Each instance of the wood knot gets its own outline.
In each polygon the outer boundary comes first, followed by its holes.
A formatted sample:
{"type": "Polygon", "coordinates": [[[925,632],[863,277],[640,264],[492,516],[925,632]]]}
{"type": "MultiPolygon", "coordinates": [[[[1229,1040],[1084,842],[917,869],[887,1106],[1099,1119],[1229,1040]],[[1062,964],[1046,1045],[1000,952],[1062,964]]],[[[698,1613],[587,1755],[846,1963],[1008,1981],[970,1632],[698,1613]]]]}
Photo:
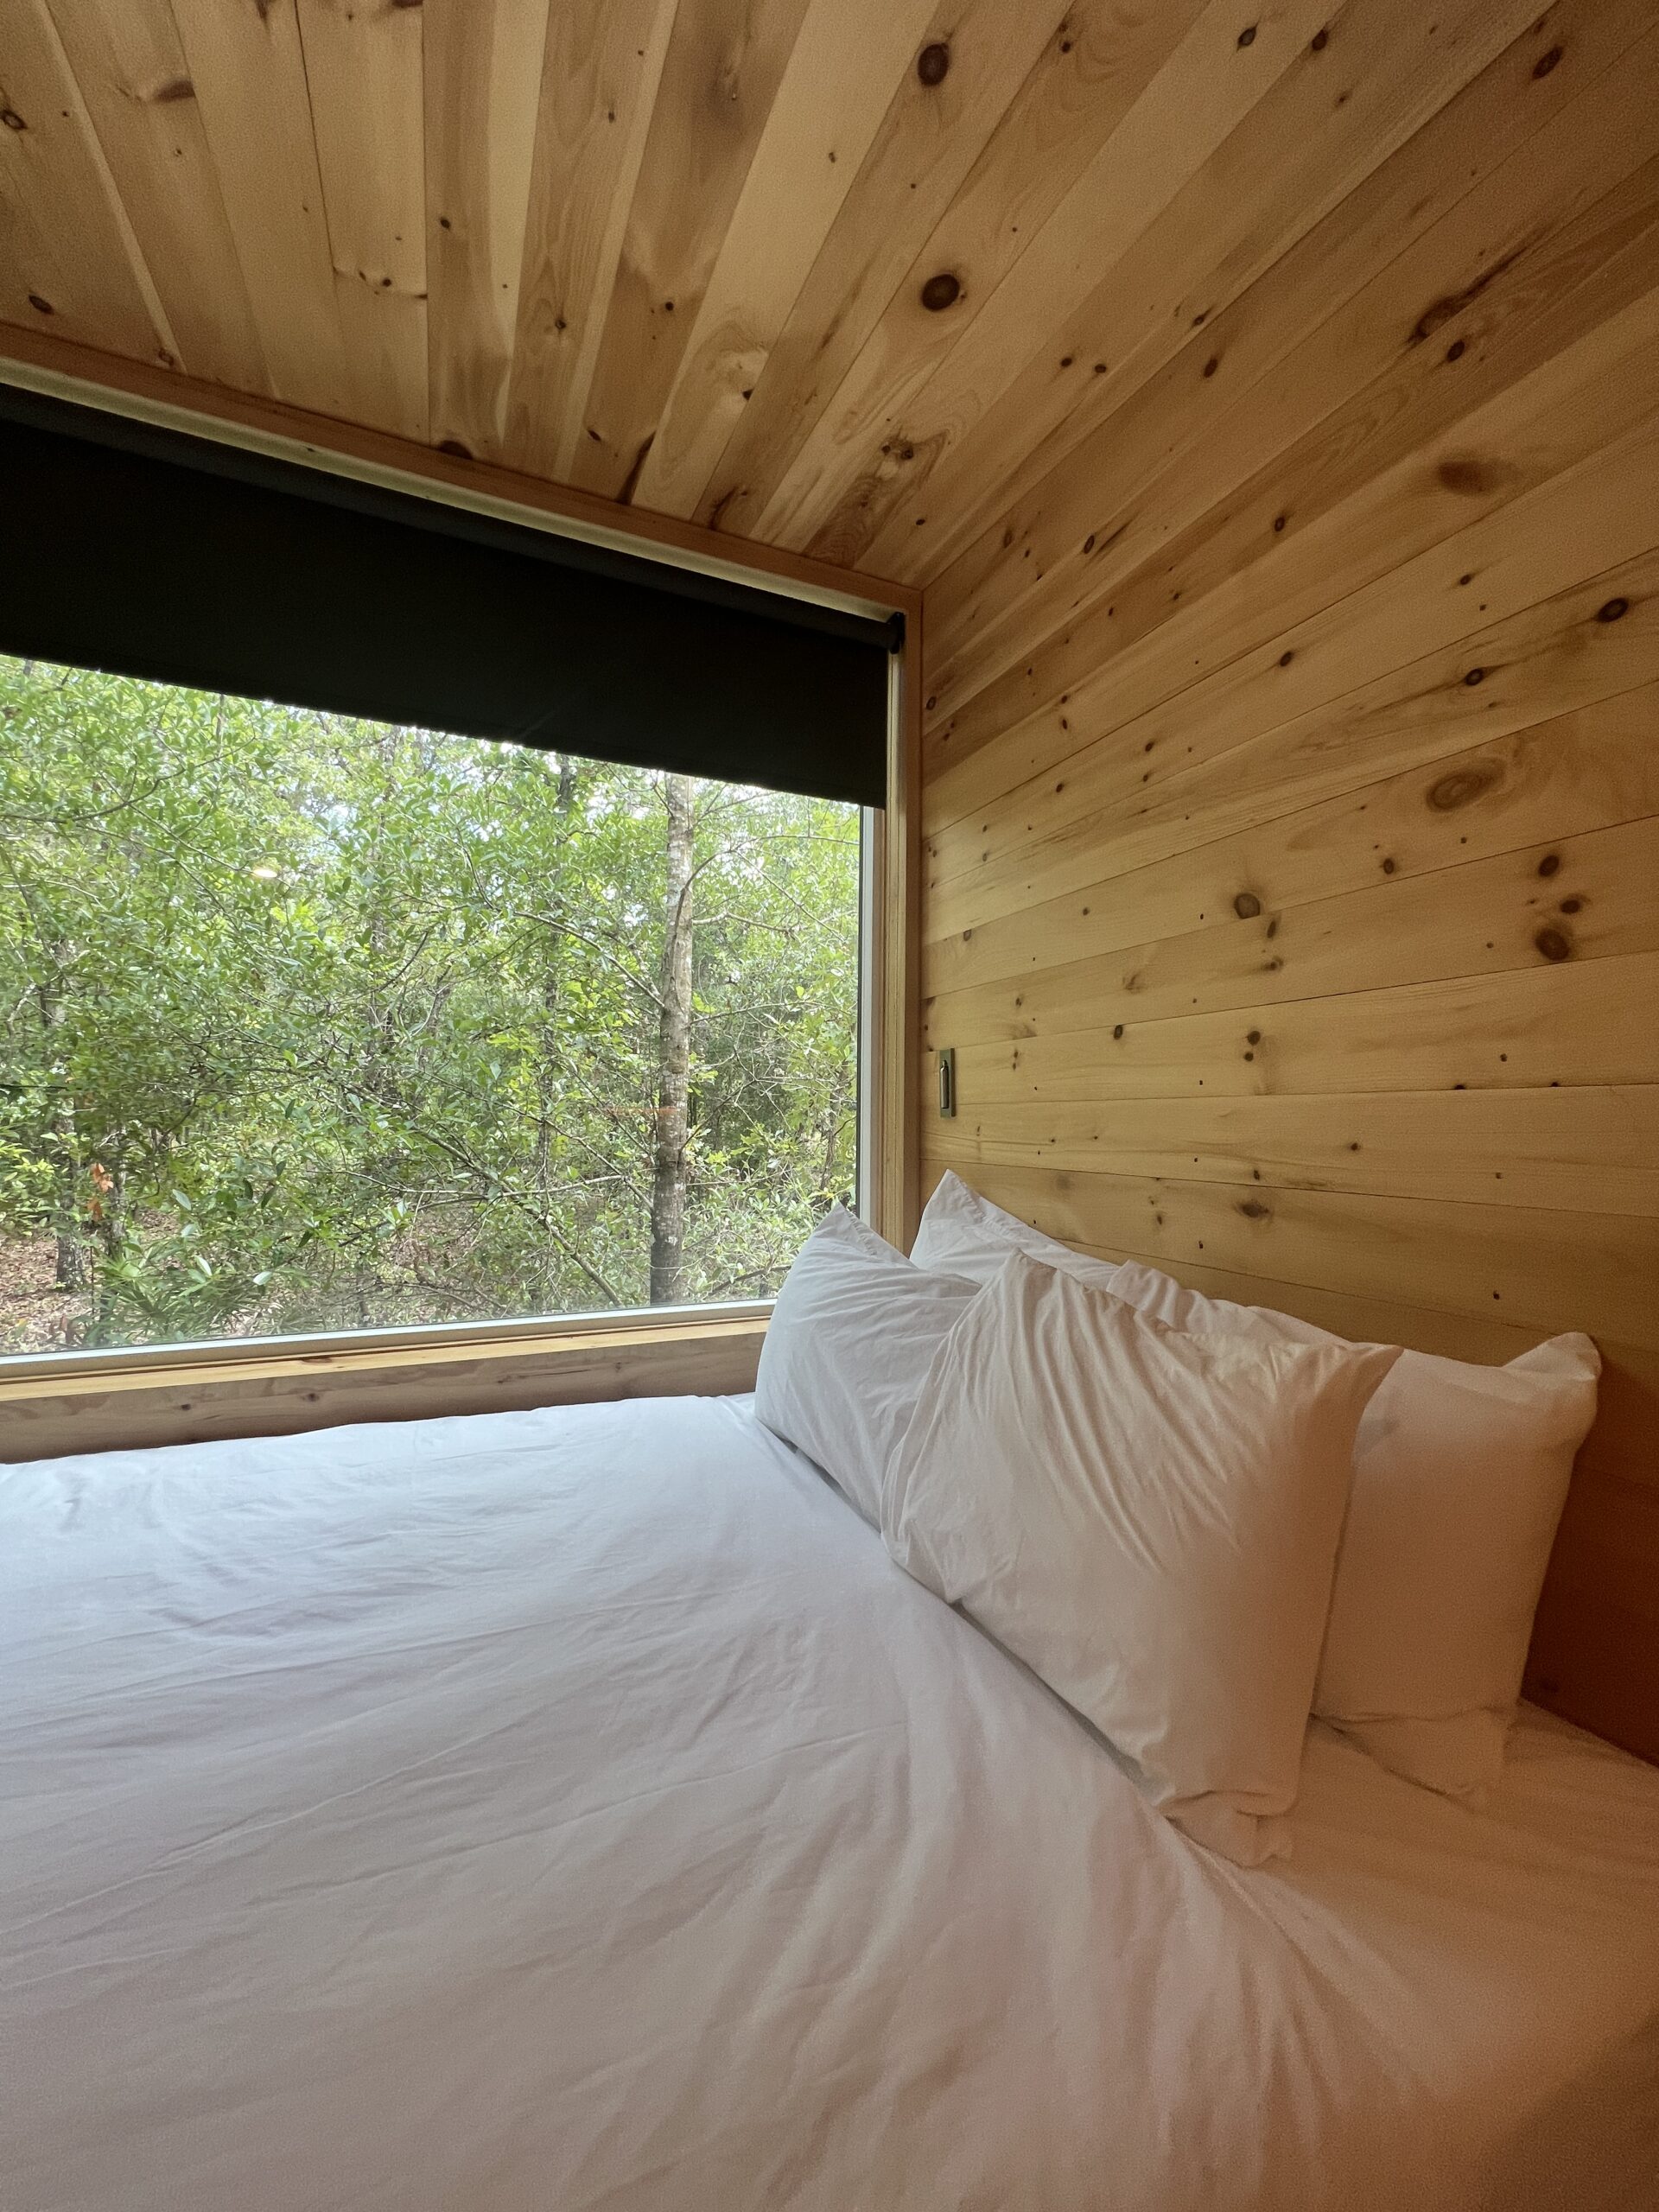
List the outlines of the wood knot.
{"type": "Polygon", "coordinates": [[[54,314],[54,310],[51,303],[40,295],[32,292],[28,295],[28,304],[39,314],[49,316],[54,314]]]}
{"type": "Polygon", "coordinates": [[[1571,896],[1560,901],[1560,911],[1563,915],[1571,916],[1575,915],[1581,911],[1584,903],[1581,898],[1575,896],[1571,896]]]}
{"type": "Polygon", "coordinates": [[[1259,898],[1251,892],[1244,890],[1236,894],[1233,901],[1234,911],[1239,918],[1249,919],[1260,916],[1262,906],[1259,898]]]}
{"type": "Polygon", "coordinates": [[[1451,772],[1437,779],[1427,793],[1427,804],[1436,812],[1452,812],[1477,800],[1501,781],[1502,769],[1496,762],[1483,762],[1451,772]]]}
{"type": "Polygon", "coordinates": [[[1269,1217],[1271,1210],[1265,1203],[1255,1198],[1249,1198],[1237,1203],[1237,1211],[1247,1218],[1253,1220],[1261,1220],[1269,1217]]]}
{"type": "Polygon", "coordinates": [[[1247,1043],[1253,1047],[1260,1044],[1262,1033],[1258,1030],[1252,1030],[1247,1033],[1247,1043]]]}
{"type": "Polygon", "coordinates": [[[440,442],[437,451],[467,461],[473,460],[474,456],[468,447],[459,439],[450,438],[440,442]]]}
{"type": "Polygon", "coordinates": [[[1545,959],[1552,963],[1561,963],[1570,958],[1573,950],[1571,942],[1565,931],[1548,924],[1537,931],[1534,938],[1535,946],[1545,959]]]}
{"type": "Polygon", "coordinates": [[[1256,26],[1253,24],[1244,28],[1239,34],[1236,41],[1238,48],[1246,49],[1254,44],[1256,35],[1256,26]]]}
{"type": "Polygon", "coordinates": [[[1114,1040],[1121,1040],[1124,1033],[1124,1024],[1119,1023],[1114,1026],[1113,1033],[1114,1040]]]}
{"type": "Polygon", "coordinates": [[[23,118],[15,109],[9,106],[0,110],[0,123],[11,130],[20,132],[26,130],[28,127],[23,118]]]}
{"type": "Polygon", "coordinates": [[[1532,73],[1534,79],[1541,79],[1550,75],[1563,57],[1563,49],[1559,44],[1548,49],[1539,60],[1534,67],[1532,73]]]}
{"type": "Polygon", "coordinates": [[[1621,595],[1611,599],[1597,610],[1596,619],[1599,623],[1607,624],[1621,620],[1629,611],[1630,602],[1628,598],[1621,595]]]}
{"type": "Polygon", "coordinates": [[[1212,355],[1205,363],[1202,375],[1206,378],[1213,377],[1217,372],[1219,365],[1219,358],[1212,355]]]}
{"type": "Polygon", "coordinates": [[[961,294],[960,282],[953,273],[940,272],[929,278],[923,286],[920,296],[921,304],[929,312],[944,311],[955,304],[961,294]]]}
{"type": "Polygon", "coordinates": [[[194,85],[188,76],[168,80],[150,96],[154,104],[168,104],[194,98],[194,85]]]}
{"type": "Polygon", "coordinates": [[[1561,865],[1560,854],[1551,853],[1545,855],[1539,862],[1537,871],[1539,876],[1547,879],[1555,874],[1561,865]]]}
{"type": "Polygon", "coordinates": [[[1453,458],[1441,461],[1437,469],[1437,480],[1443,487],[1457,494],[1466,496],[1478,496],[1493,486],[1493,474],[1484,463],[1474,458],[1453,458]]]}
{"type": "Polygon", "coordinates": [[[1486,672],[1483,667],[1477,666],[1467,672],[1461,680],[1465,685],[1471,688],[1479,685],[1484,679],[1486,672]]]}
{"type": "Polygon", "coordinates": [[[936,41],[925,46],[918,55],[915,74],[925,86],[935,87],[944,81],[950,65],[950,48],[946,41],[936,41]]]}

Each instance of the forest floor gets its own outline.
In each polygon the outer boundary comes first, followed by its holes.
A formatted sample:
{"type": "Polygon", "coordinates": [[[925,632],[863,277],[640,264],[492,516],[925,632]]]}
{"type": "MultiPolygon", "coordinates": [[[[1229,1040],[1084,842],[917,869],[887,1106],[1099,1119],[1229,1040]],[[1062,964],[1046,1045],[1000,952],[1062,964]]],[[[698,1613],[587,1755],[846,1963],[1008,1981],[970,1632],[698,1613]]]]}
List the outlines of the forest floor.
{"type": "Polygon", "coordinates": [[[60,1292],[55,1284],[56,1239],[48,1234],[26,1239],[0,1236],[0,1355],[44,1352],[66,1349],[73,1341],[90,1307],[87,1296],[60,1292]]]}

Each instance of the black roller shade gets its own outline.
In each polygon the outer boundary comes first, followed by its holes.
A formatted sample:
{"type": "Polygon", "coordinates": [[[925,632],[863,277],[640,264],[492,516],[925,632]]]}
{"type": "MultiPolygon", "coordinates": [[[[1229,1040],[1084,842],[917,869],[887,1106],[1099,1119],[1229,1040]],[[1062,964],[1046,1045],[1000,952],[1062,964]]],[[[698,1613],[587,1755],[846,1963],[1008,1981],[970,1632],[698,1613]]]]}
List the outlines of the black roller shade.
{"type": "Polygon", "coordinates": [[[880,621],[696,574],[70,403],[0,387],[0,472],[7,516],[0,543],[0,652],[197,688],[877,806],[886,800],[888,658],[902,635],[902,617],[880,621]]]}

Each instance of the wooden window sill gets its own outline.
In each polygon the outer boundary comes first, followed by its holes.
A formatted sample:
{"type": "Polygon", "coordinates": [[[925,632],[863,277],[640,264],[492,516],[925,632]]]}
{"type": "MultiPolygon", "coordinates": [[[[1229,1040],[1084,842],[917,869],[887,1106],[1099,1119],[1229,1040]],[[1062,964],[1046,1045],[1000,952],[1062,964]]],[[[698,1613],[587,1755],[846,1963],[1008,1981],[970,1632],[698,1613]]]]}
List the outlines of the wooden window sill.
{"type": "Polygon", "coordinates": [[[768,1313],[748,1307],[719,1317],[705,1312],[548,1325],[534,1332],[468,1336],[465,1332],[422,1341],[340,1342],[323,1349],[245,1348],[231,1344],[188,1357],[160,1352],[149,1361],[131,1355],[66,1367],[37,1361],[9,1376],[0,1370],[0,1464],[89,1451],[290,1433],[345,1424],[681,1394],[721,1395],[752,1389],[768,1313]]]}

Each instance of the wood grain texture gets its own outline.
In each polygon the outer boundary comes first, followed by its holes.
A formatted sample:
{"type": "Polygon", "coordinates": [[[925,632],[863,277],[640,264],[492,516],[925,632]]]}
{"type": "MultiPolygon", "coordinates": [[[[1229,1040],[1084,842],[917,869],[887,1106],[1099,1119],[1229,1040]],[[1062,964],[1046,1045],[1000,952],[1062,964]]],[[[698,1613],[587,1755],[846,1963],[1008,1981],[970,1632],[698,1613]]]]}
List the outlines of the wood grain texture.
{"type": "Polygon", "coordinates": [[[1078,627],[1137,622],[1172,546],[1199,582],[1243,572],[1274,474],[1294,495],[1285,552],[1316,563],[1330,517],[1377,480],[1373,453],[1421,449],[1414,411],[1440,406],[1427,359],[1396,359],[1403,333],[1454,302],[1466,415],[1554,347],[1546,327],[1588,271],[1605,286],[1589,321],[1646,288],[1633,262],[1611,269],[1604,235],[1622,222],[1633,255],[1647,204],[1635,183],[1655,42],[1647,0],[1458,1],[1403,14],[1395,0],[1270,0],[1243,16],[1225,0],[0,0],[1,100],[0,319],[353,423],[868,575],[938,582],[937,677],[945,715],[1019,664],[1034,591],[1052,631],[1061,569],[1078,627]],[[1162,429],[1178,397],[1207,433],[1172,446],[1162,429]],[[1103,618],[1121,576],[1136,608],[1103,618]]]}
{"type": "Polygon", "coordinates": [[[269,390],[269,378],[196,96],[168,0],[53,0],[52,16],[164,312],[179,365],[190,373],[257,393],[269,390]]]}
{"type": "Polygon", "coordinates": [[[428,420],[427,287],[423,68],[423,9],[364,7],[356,0],[298,0],[303,58],[342,332],[355,410],[404,436],[424,440],[428,420]]]}
{"type": "MultiPolygon", "coordinates": [[[[1012,10],[998,0],[966,0],[936,9],[912,67],[902,77],[858,178],[811,269],[734,433],[697,504],[696,518],[741,535],[756,534],[766,502],[857,359],[927,237],[947,211],[1048,42],[1064,39],[1065,9],[1055,0],[1037,0],[1012,10]]],[[[938,269],[932,274],[949,283],[955,272],[938,269]]]]}
{"type": "Polygon", "coordinates": [[[428,289],[429,435],[432,443],[482,459],[500,460],[507,447],[508,404],[550,11],[548,0],[425,0],[423,13],[424,219],[428,289]]]}
{"type": "Polygon", "coordinates": [[[269,0],[268,6],[226,8],[216,0],[172,0],[172,7],[274,394],[291,404],[348,419],[363,382],[348,367],[296,0],[269,0]]]}
{"type": "Polygon", "coordinates": [[[612,496],[630,496],[648,454],[679,364],[801,27],[806,0],[678,0],[633,196],[571,472],[575,483],[612,496]]]}
{"type": "Polygon", "coordinates": [[[639,170],[675,14],[674,0],[575,0],[550,10],[521,268],[516,337],[511,370],[507,461],[527,472],[569,480],[639,170]]]}
{"type": "MultiPolygon", "coordinates": [[[[1173,103],[1187,102],[1179,117],[1189,134],[1218,127],[1215,115],[1190,112],[1191,83],[1205,79],[1180,38],[1198,10],[1190,0],[1133,12],[1118,0],[1092,0],[1071,9],[867,339],[852,368],[762,509],[762,531],[844,559],[870,535],[878,483],[919,463],[903,413],[938,366],[957,350],[1013,270],[1030,266],[1025,240],[1086,229],[1101,251],[1108,219],[1132,232],[1141,208],[1154,202],[1168,174],[1184,175],[1191,149],[1174,129],[1173,103]],[[957,288],[946,310],[933,310],[926,287],[942,273],[957,288]],[[1053,220],[1081,199],[1065,224],[1053,220]]],[[[1234,69],[1222,116],[1249,99],[1271,65],[1268,44],[1258,61],[1253,43],[1249,67],[1234,69]]],[[[1205,22],[1212,27],[1221,12],[1221,0],[1211,0],[1205,22]]],[[[1223,34],[1237,54],[1236,25],[1223,34]]],[[[1048,252],[1065,257],[1058,239],[1048,252]]]]}
{"type": "Polygon", "coordinates": [[[812,0],[752,164],[639,477],[635,497],[645,505],[688,516],[695,508],[749,400],[823,242],[851,191],[891,101],[893,88],[925,33],[934,0],[812,0]]]}
{"type": "Polygon", "coordinates": [[[493,1347],[356,1350],[225,1361],[194,1371],[174,1364],[104,1377],[87,1373],[62,1382],[37,1377],[0,1382],[0,1448],[10,1462],[92,1451],[295,1433],[357,1421],[390,1421],[650,1396],[740,1392],[752,1389],[766,1322],[747,1318],[728,1321],[645,1321],[632,1329],[575,1330],[493,1347]]]}
{"type": "Polygon", "coordinates": [[[136,358],[174,359],[173,345],[53,18],[41,0],[3,0],[0,9],[0,318],[136,358]]]}
{"type": "MultiPolygon", "coordinates": [[[[1180,328],[1165,309],[1120,377],[1116,352],[1077,408],[1021,371],[963,430],[912,510],[948,491],[939,519],[880,528],[859,553],[926,575],[922,1054],[955,1050],[957,1116],[923,1120],[923,1189],[949,1167],[1045,1230],[1107,1256],[1147,1259],[1211,1294],[1279,1307],[1343,1332],[1488,1362],[1575,1327],[1602,1344],[1605,1374],[1537,1620],[1528,1688],[1555,1709],[1656,1758],[1659,1751],[1659,40],[1649,9],[1577,0],[1533,18],[1465,16],[1470,43],[1427,116],[1408,110],[1421,54],[1398,86],[1411,120],[1338,189],[1259,264],[1233,255],[1237,285],[1199,289],[1180,328]]],[[[1342,46],[1391,67],[1368,11],[1352,8],[1236,127],[1243,137],[1342,46]]]]}
{"type": "Polygon", "coordinates": [[[1090,418],[1159,365],[1440,105],[1517,27],[1521,13],[1509,0],[1458,6],[1405,24],[1390,0],[1352,0],[1336,12],[1288,5],[1259,19],[1249,47],[1239,49],[1236,18],[1211,10],[1065,207],[1008,276],[993,305],[906,413],[903,425],[918,465],[890,475],[883,499],[867,499],[864,543],[887,524],[887,557],[899,558],[902,540],[914,573],[931,575],[939,550],[924,551],[931,508],[952,517],[968,488],[1016,474],[1027,453],[1090,418]],[[982,442],[976,429],[989,417],[998,427],[982,442]],[[1058,330],[1058,336],[1033,352],[1033,338],[1058,330]],[[1012,430],[1018,449],[1007,451],[1000,431],[1012,430]]]}
{"type": "MultiPolygon", "coordinates": [[[[1151,381],[1181,381],[1192,404],[1212,407],[1228,386],[1242,391],[1262,367],[1293,355],[1301,335],[1389,264],[1614,60],[1649,24],[1637,0],[1611,10],[1600,0],[1584,0],[1597,13],[1592,27],[1558,7],[1537,20],[1437,114],[1423,72],[1453,85],[1487,48],[1455,37],[1441,47],[1444,17],[1413,16],[1411,32],[1431,41],[1423,53],[1402,46],[1397,8],[1341,9],[1304,56],[1092,294],[1066,301],[1069,320],[957,442],[925,490],[871,549],[870,558],[906,558],[908,569],[932,580],[976,529],[996,530],[1015,502],[1151,381]],[[1427,112],[1426,126],[1344,199],[1342,192],[1427,112]]],[[[1435,295],[1431,291],[1410,310],[1408,328],[1435,295]]],[[[1477,18],[1465,29],[1502,29],[1477,18]]]]}

